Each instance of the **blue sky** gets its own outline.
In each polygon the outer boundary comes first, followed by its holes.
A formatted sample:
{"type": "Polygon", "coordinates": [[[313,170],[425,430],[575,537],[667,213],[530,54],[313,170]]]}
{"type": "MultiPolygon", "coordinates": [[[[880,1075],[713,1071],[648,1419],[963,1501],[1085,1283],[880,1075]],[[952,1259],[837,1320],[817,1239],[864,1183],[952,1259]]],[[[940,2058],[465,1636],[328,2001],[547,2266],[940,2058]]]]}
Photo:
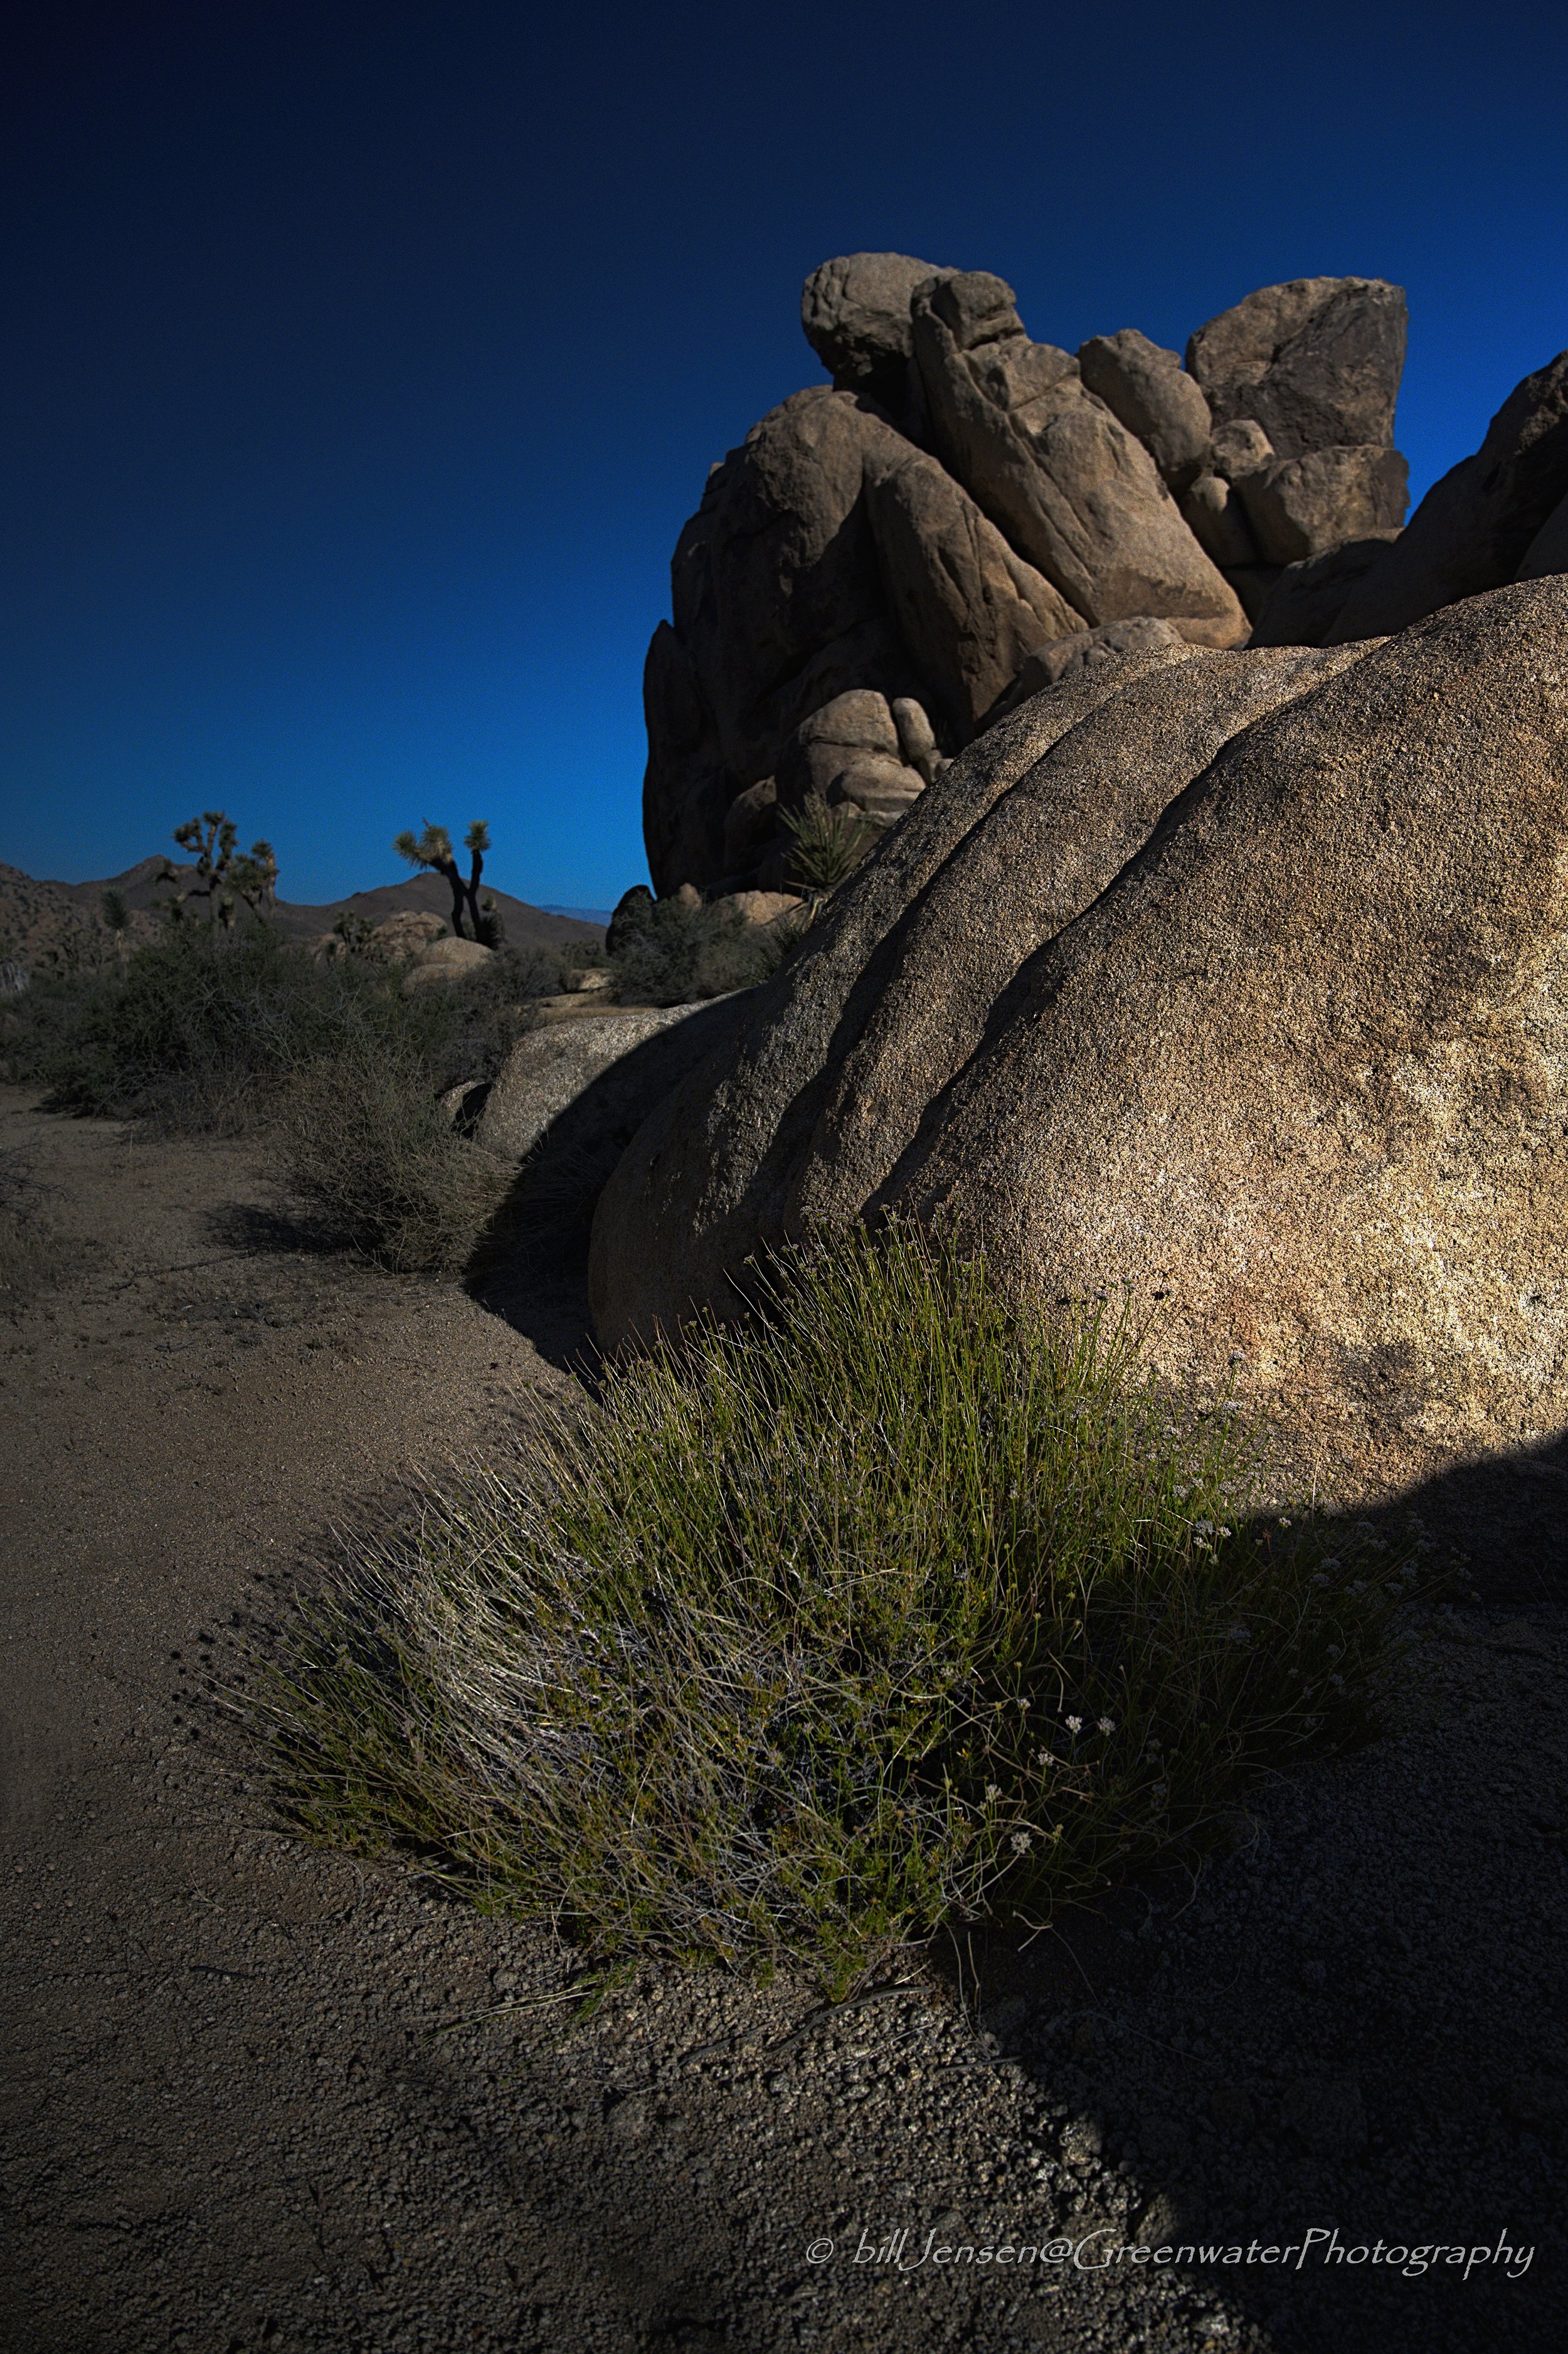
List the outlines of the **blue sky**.
{"type": "Polygon", "coordinates": [[[1385,275],[1408,288],[1413,328],[1398,429],[1417,492],[1475,444],[1512,384],[1568,344],[1568,16],[1537,6],[1154,7],[854,5],[551,11],[462,0],[278,0],[83,8],[60,0],[14,39],[0,81],[0,261],[10,348],[1,386],[0,859],[67,880],[112,873],[155,850],[194,809],[217,804],[279,847],[286,897],[317,901],[397,876],[389,838],[407,823],[490,822],[496,884],[530,900],[603,906],[641,878],[641,657],[668,599],[668,557],[710,465],[777,399],[821,376],[799,331],[799,283],[828,254],[886,247],[1008,277],[1033,334],[1067,346],[1130,323],[1169,345],[1256,285],[1313,272],[1385,275]]]}

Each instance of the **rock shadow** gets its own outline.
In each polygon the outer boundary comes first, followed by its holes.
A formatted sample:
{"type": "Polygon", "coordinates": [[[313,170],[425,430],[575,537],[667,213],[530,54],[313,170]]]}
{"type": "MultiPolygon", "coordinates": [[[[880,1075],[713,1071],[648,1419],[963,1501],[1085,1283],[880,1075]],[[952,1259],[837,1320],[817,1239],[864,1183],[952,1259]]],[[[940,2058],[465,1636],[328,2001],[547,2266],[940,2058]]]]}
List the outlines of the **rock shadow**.
{"type": "Polygon", "coordinates": [[[1550,2341],[1568,2249],[1558,2186],[1568,2148],[1568,1964],[1562,1932],[1568,1899],[1568,1629],[1559,1483],[1568,1472],[1568,1437],[1506,1457],[1454,1468],[1361,1519],[1401,1540],[1413,1510],[1431,1534],[1470,1553],[1404,1656],[1390,1661],[1383,1732],[1363,1751],[1283,1774],[1246,1795],[1230,1846],[1185,1872],[1156,1874],[1067,1914],[1046,1935],[971,1931],[935,1941],[928,1958],[991,2038],[1036,2080],[1054,2118],[1058,2162],[1080,2175],[1086,2219],[1114,2222],[1113,2240],[1219,2251],[1181,2267],[1186,2282],[1244,2313],[1282,2354],[1429,2354],[1432,2348],[1534,2348],[1550,2341]],[[1495,2253],[1469,2269],[1422,2249],[1485,2246],[1495,2253]],[[1530,2258],[1498,2259],[1499,2236],[1530,2258]]]}
{"type": "Polygon", "coordinates": [[[648,1116],[707,1055],[726,1044],[750,1006],[751,992],[740,992],[699,1008],[675,1024],[640,1042],[598,1075],[546,1127],[524,1161],[471,1253],[462,1278],[471,1298],[525,1335],[545,1357],[570,1372],[591,1379],[599,1361],[591,1334],[588,1283],[588,1247],[598,1201],[622,1154],[648,1116]],[[563,1328],[575,1318],[577,1328],[567,1341],[563,1328]]]}

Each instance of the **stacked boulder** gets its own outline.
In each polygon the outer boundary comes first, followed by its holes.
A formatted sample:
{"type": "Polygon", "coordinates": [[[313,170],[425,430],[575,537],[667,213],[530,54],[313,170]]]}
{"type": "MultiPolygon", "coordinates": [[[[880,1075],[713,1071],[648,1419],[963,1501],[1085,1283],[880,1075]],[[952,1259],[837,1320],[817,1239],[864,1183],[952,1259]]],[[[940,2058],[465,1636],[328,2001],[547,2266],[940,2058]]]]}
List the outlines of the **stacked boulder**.
{"type": "Polygon", "coordinates": [[[1004,281],[885,253],[827,261],[805,283],[801,324],[833,381],[791,396],[716,467],[673,559],[673,620],[656,630],[644,674],[649,747],[643,830],[655,889],[778,889],[788,877],[790,816],[811,796],[853,803],[878,827],[895,822],[951,758],[1015,701],[1031,671],[1052,680],[1051,650],[1081,639],[1084,663],[1138,636],[1217,650],[1241,644],[1286,568],[1337,554],[1347,593],[1364,546],[1380,555],[1404,515],[1404,467],[1390,438],[1405,337],[1403,293],[1379,281],[1316,279],[1262,291],[1198,331],[1183,363],[1132,329],[1090,340],[1075,355],[1030,339],[1004,281]]]}

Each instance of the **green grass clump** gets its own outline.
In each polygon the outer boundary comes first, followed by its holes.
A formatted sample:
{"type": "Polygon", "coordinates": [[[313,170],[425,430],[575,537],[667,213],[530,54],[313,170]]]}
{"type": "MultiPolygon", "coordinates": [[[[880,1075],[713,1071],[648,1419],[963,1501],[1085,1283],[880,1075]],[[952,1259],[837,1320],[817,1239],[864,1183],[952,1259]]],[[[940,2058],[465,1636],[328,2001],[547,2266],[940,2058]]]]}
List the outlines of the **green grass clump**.
{"type": "Polygon", "coordinates": [[[1251,1773],[1347,1744],[1366,1728],[1370,1670],[1405,1585],[1371,1543],[1251,1510],[1259,1468],[1238,1416],[1175,1411],[1140,1368],[1136,1333],[1101,1310],[1046,1315],[1012,1302],[980,1260],[901,1226],[793,1250],[771,1266],[755,1319],[609,1368],[598,1403],[546,1418],[514,1465],[483,1467],[424,1499],[416,1527],[361,1550],[287,1628],[266,1703],[282,1792],[294,1820],[363,1850],[411,1852],[491,1907],[551,1918],[602,1964],[647,1951],[754,1967],[793,1957],[839,1988],[943,1923],[990,1915],[1033,1918],[1210,1833],[1251,1773]]]}

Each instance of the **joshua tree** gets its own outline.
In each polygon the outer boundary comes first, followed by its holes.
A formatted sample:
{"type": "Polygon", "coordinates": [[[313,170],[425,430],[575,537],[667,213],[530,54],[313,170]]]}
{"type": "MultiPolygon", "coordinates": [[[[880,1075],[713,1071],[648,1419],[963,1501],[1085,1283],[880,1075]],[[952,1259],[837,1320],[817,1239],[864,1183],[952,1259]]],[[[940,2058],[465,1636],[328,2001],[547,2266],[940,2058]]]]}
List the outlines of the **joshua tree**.
{"type": "Polygon", "coordinates": [[[471,855],[471,873],[466,882],[460,872],[447,829],[426,822],[423,834],[417,837],[410,830],[399,833],[393,845],[397,854],[414,868],[440,874],[452,896],[452,929],[457,938],[464,937],[465,909],[476,940],[487,945],[498,945],[501,920],[493,898],[480,906],[479,890],[484,853],[491,847],[487,824],[479,821],[470,825],[463,842],[471,855]]]}
{"type": "Polygon", "coordinates": [[[278,873],[277,860],[270,844],[259,839],[249,853],[235,858],[230,866],[228,879],[256,918],[266,921],[275,906],[275,889],[278,873]]]}
{"type": "Polygon", "coordinates": [[[272,905],[278,871],[277,860],[270,844],[259,839],[248,854],[238,854],[237,827],[224,812],[208,811],[175,829],[175,844],[196,855],[196,882],[180,889],[180,875],[166,859],[156,881],[180,890],[179,897],[164,903],[171,918],[182,918],[187,901],[205,897],[209,926],[230,928],[235,915],[235,891],[259,918],[272,905]]]}

